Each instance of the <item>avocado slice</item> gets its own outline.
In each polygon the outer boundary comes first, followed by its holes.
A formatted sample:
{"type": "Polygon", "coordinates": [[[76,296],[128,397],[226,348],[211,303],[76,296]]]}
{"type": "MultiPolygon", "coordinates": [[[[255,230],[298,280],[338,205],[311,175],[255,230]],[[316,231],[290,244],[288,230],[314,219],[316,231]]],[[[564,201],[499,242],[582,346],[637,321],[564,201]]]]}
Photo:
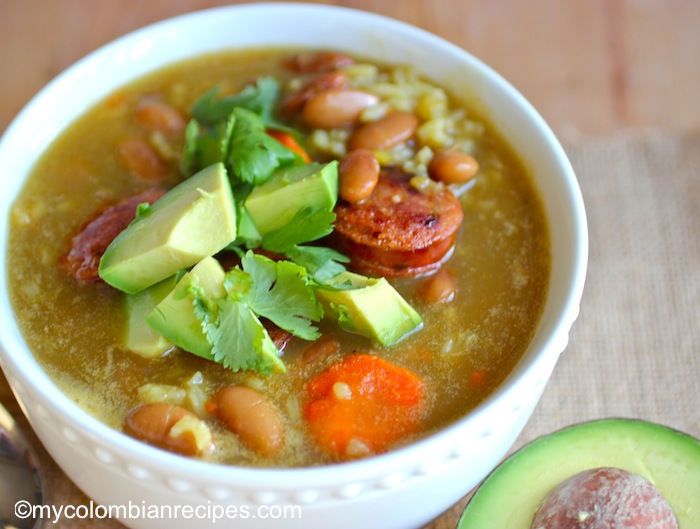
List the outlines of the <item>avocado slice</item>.
{"type": "MultiPolygon", "coordinates": [[[[220,263],[214,257],[206,257],[183,276],[174,288],[146,317],[146,323],[166,339],[184,350],[208,360],[216,361],[212,352],[213,346],[202,331],[202,322],[195,312],[195,296],[192,288],[199,288],[207,299],[219,300],[227,295],[224,285],[226,274],[220,263]]],[[[263,358],[261,372],[270,373],[281,373],[287,370],[280,357],[277,347],[259,321],[255,318],[250,324],[260,326],[264,334],[260,352],[263,358]]]]}
{"type": "Polygon", "coordinates": [[[146,317],[145,321],[153,329],[168,340],[184,350],[209,360],[213,359],[211,353],[212,346],[202,331],[202,323],[195,313],[194,308],[194,296],[191,290],[194,285],[200,287],[208,297],[215,299],[224,297],[226,293],[224,287],[225,272],[219,262],[212,257],[206,257],[183,276],[174,288],[146,317]]]}
{"type": "Polygon", "coordinates": [[[237,237],[233,244],[240,245],[242,244],[251,247],[259,246],[262,237],[250,215],[243,205],[239,205],[238,216],[238,220],[237,237]]]}
{"type": "Polygon", "coordinates": [[[556,486],[579,472],[600,467],[616,467],[638,474],[657,487],[674,510],[680,529],[694,529],[700,526],[700,440],[662,425],[634,419],[602,419],[572,426],[533,441],[509,457],[487,477],[471,498],[460,519],[457,529],[476,529],[486,527],[517,529],[530,529],[535,514],[541,502],[556,486]]]}
{"type": "Polygon", "coordinates": [[[319,287],[315,291],[327,314],[335,314],[342,329],[363,335],[383,345],[392,345],[410,333],[420,328],[422,321],[420,316],[393,287],[385,278],[368,278],[361,275],[345,271],[333,277],[328,284],[335,288],[329,289],[319,287]]]}
{"type": "Polygon", "coordinates": [[[101,258],[98,271],[101,278],[109,284],[125,292],[133,294],[173,275],[179,270],[191,267],[205,257],[213,255],[236,239],[236,216],[233,195],[224,164],[218,163],[204,169],[170,190],[135,220],[112,241],[101,258]]]}
{"type": "Polygon", "coordinates": [[[172,276],[135,294],[126,295],[127,324],[124,342],[126,348],[146,358],[155,358],[160,356],[173,346],[172,343],[146,323],[146,318],[153,310],[173,289],[177,283],[177,276],[172,276]]]}
{"type": "Polygon", "coordinates": [[[245,207],[260,234],[264,235],[287,224],[300,209],[309,206],[332,210],[337,200],[338,186],[338,162],[334,160],[324,165],[314,162],[303,165],[288,166],[276,170],[268,181],[261,185],[254,188],[245,200],[245,207]]]}

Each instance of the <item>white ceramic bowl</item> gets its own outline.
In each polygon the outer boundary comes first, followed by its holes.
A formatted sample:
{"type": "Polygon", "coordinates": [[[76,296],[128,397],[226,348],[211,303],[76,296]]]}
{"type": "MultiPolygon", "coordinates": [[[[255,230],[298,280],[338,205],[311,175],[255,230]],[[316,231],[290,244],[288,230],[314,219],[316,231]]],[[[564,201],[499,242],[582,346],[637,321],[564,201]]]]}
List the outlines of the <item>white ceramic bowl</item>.
{"type": "Polygon", "coordinates": [[[1,365],[35,432],[64,471],[98,504],[120,507],[124,524],[136,528],[206,526],[228,504],[230,516],[219,523],[239,528],[320,528],[408,529],[421,527],[460,499],[502,459],[529,418],[568,339],[568,332],[578,313],[587,262],[587,227],[580,191],[566,155],[550,129],[528,102],[494,71],[464,51],[424,31],[384,17],[336,7],[296,4],[260,4],[233,6],[198,12],[157,23],[112,42],[78,62],[43,89],[15,119],[0,142],[0,164],[4,176],[0,183],[0,268],[5,281],[7,220],[9,208],[38,156],[69,122],[116,87],[173,61],[222,48],[288,45],[338,49],[383,61],[413,63],[427,76],[478,104],[530,168],[542,197],[551,227],[552,271],[550,291],[540,326],[523,360],[501,387],[466,417],[432,437],[387,454],[362,461],[310,469],[270,470],[218,466],[187,459],[142,444],[99,423],[62,394],[36,364],[15,324],[5,288],[0,290],[1,365]],[[144,510],[161,505],[171,507],[156,518],[145,516],[144,510]],[[284,506],[300,506],[284,515],[284,506]]]}

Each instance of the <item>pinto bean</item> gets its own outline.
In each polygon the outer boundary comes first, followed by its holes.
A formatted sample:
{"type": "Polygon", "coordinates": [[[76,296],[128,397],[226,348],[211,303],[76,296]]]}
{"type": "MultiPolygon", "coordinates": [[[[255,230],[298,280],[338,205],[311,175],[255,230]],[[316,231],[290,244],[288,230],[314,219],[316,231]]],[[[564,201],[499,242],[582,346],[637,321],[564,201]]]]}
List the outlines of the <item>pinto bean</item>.
{"type": "Polygon", "coordinates": [[[284,444],[284,433],[283,426],[276,410],[266,397],[254,389],[244,386],[233,385],[222,388],[213,395],[212,400],[215,406],[215,415],[225,424],[228,429],[239,436],[254,451],[266,457],[272,456],[279,452],[284,444]]]}
{"type": "Polygon", "coordinates": [[[213,451],[213,439],[210,431],[204,422],[191,412],[184,408],[168,403],[158,402],[142,405],[132,410],[125,419],[124,429],[126,433],[136,438],[163,449],[184,455],[191,456],[202,455],[213,451]]]}
{"type": "Polygon", "coordinates": [[[339,165],[339,194],[342,199],[352,203],[361,201],[369,197],[372,193],[378,182],[380,170],[380,165],[373,152],[367,149],[356,149],[344,156],[339,165]]]}
{"type": "Polygon", "coordinates": [[[338,70],[321,74],[313,78],[304,84],[300,89],[286,97],[281,106],[281,112],[288,116],[299,112],[306,103],[315,95],[325,90],[340,88],[346,85],[348,81],[348,77],[347,73],[338,70]]]}
{"type": "Polygon", "coordinates": [[[343,89],[333,89],[320,92],[313,96],[305,105],[302,112],[303,119],[308,125],[315,128],[328,129],[350,126],[357,122],[363,110],[380,102],[377,96],[361,90],[343,89]]]}
{"type": "Polygon", "coordinates": [[[419,124],[418,120],[413,114],[402,112],[393,112],[376,121],[368,123],[356,129],[350,138],[349,143],[350,150],[359,149],[363,148],[373,150],[387,150],[402,142],[406,141],[412,137],[416,130],[419,124]]]}
{"type": "Polygon", "coordinates": [[[346,54],[335,52],[324,51],[320,52],[301,52],[284,61],[284,66],[293,71],[301,73],[319,73],[337,69],[354,64],[354,60],[346,54]]]}
{"type": "Polygon", "coordinates": [[[167,166],[150,145],[145,141],[134,138],[130,138],[122,141],[118,144],[117,150],[121,164],[130,172],[143,179],[150,182],[162,182],[166,176],[167,166]]]}
{"type": "Polygon", "coordinates": [[[469,154],[453,149],[448,149],[437,154],[431,161],[428,166],[428,170],[430,177],[437,181],[447,184],[457,184],[464,183],[472,179],[479,172],[479,165],[476,159],[469,154]]]}
{"type": "Polygon", "coordinates": [[[179,111],[173,107],[162,102],[148,101],[140,104],[135,111],[135,117],[138,123],[151,130],[155,130],[171,134],[177,134],[183,132],[186,126],[186,121],[179,111]]]}
{"type": "Polygon", "coordinates": [[[457,289],[457,285],[454,276],[448,270],[441,268],[434,274],[425,279],[419,289],[419,294],[422,300],[426,303],[439,303],[451,301],[454,297],[457,289]]]}

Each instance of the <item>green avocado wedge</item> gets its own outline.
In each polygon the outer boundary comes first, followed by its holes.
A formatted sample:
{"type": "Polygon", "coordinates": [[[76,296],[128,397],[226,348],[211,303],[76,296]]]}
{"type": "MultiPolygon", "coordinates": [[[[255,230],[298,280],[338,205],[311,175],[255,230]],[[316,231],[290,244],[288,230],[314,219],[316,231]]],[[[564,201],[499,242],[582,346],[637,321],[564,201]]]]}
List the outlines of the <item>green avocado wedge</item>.
{"type": "Polygon", "coordinates": [[[234,199],[226,170],[220,162],[206,168],[174,187],[141,214],[113,240],[104,253],[99,264],[99,275],[106,283],[129,294],[134,294],[175,274],[180,270],[190,268],[204,258],[216,254],[236,238],[236,216],[234,199]]]}
{"type": "Polygon", "coordinates": [[[346,271],[330,279],[327,283],[334,286],[347,286],[337,290],[320,287],[315,290],[318,298],[324,306],[326,314],[334,316],[343,330],[362,335],[386,346],[394,344],[413,332],[422,327],[422,319],[412,306],[403,298],[385,278],[370,278],[346,271]]]}
{"type": "Polygon", "coordinates": [[[263,184],[255,187],[245,201],[245,207],[259,233],[263,235],[280,228],[287,224],[299,210],[305,207],[317,207],[321,209],[332,210],[337,200],[338,186],[338,161],[333,161],[323,165],[316,162],[277,169],[269,180],[263,184]]]}
{"type": "Polygon", "coordinates": [[[656,486],[672,507],[680,529],[700,529],[700,440],[665,426],[636,419],[612,419],[597,420],[574,425],[535,440],[510,456],[493,471],[476,490],[461,516],[457,529],[505,528],[512,529],[529,529],[537,509],[549,492],[566,479],[585,470],[601,467],[617,467],[640,475],[656,486]]]}

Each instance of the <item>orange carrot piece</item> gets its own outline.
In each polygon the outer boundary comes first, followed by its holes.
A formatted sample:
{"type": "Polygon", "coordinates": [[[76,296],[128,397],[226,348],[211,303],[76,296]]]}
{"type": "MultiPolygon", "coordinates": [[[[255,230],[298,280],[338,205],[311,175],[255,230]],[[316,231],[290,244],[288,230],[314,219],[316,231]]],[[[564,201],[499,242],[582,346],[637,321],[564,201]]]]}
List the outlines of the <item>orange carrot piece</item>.
{"type": "Polygon", "coordinates": [[[423,381],[412,372],[373,355],[362,353],[347,356],[311,380],[307,387],[308,402],[303,410],[311,435],[322,449],[337,459],[348,459],[385,451],[393,444],[418,430],[422,422],[425,408],[425,389],[423,381]]]}
{"type": "Polygon", "coordinates": [[[305,163],[310,163],[312,160],[305,150],[291,134],[282,131],[271,129],[269,129],[265,132],[270,136],[274,138],[283,145],[299,155],[305,163]]]}
{"type": "Polygon", "coordinates": [[[475,370],[469,375],[469,379],[472,385],[476,387],[482,387],[486,384],[487,378],[487,373],[482,370],[475,370]]]}

